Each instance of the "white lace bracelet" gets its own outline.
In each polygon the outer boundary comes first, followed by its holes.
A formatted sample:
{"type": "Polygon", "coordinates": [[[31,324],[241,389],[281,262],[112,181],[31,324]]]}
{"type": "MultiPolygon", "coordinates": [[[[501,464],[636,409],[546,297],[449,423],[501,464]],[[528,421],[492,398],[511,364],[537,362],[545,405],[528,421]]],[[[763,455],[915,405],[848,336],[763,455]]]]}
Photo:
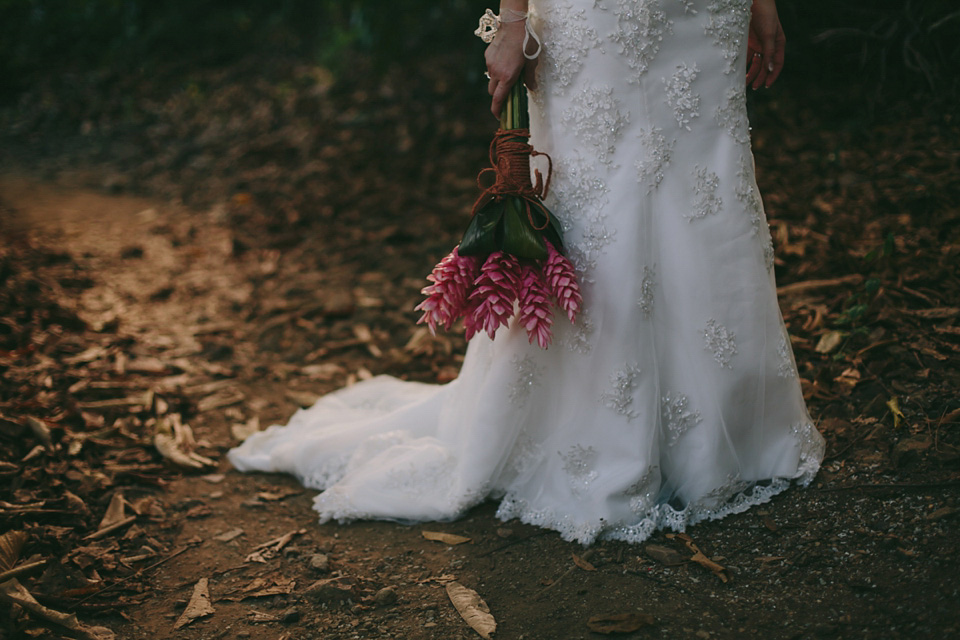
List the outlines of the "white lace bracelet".
{"type": "Polygon", "coordinates": [[[508,9],[501,9],[501,15],[494,14],[493,10],[488,8],[480,19],[478,28],[474,33],[486,43],[492,42],[502,23],[508,23],[524,21],[525,33],[523,44],[523,53],[527,59],[532,60],[538,57],[542,48],[541,41],[530,25],[527,19],[529,13],[508,9]],[[531,37],[537,44],[537,50],[531,54],[527,54],[527,46],[531,37]]]}

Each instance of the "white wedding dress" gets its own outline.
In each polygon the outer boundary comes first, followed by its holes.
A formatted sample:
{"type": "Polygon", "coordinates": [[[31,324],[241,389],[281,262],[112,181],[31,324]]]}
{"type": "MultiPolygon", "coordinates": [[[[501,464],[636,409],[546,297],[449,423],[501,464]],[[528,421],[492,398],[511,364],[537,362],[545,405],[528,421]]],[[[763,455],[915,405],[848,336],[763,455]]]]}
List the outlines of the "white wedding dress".
{"type": "Polygon", "coordinates": [[[322,522],[373,518],[410,522],[454,519],[490,496],[500,500],[498,515],[557,530],[566,539],[588,544],[598,538],[640,542],[662,527],[681,530],[687,525],[745,510],[796,483],[809,484],[819,467],[825,447],[805,408],[790,344],[779,311],[772,272],[773,250],[755,178],[745,103],[745,62],[750,0],[546,0],[531,4],[531,23],[543,42],[538,87],[530,99],[532,144],[552,157],[555,172],[547,204],[564,224],[567,251],[580,276],[585,306],[574,326],[558,313],[549,350],[530,345],[522,327],[501,328],[492,342],[482,333],[470,341],[459,379],[441,386],[377,377],[328,395],[283,425],[255,434],[228,455],[236,469],[292,473],[307,487],[322,490],[314,502],[322,522]]]}

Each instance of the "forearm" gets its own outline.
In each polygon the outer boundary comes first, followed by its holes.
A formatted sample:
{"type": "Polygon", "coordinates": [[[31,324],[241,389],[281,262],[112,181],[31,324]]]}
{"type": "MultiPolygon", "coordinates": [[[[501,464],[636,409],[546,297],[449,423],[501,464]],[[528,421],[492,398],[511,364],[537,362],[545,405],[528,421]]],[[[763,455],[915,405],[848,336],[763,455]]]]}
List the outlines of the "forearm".
{"type": "Polygon", "coordinates": [[[501,0],[500,5],[500,13],[502,14],[504,9],[506,9],[523,13],[528,11],[528,0],[501,0]]]}

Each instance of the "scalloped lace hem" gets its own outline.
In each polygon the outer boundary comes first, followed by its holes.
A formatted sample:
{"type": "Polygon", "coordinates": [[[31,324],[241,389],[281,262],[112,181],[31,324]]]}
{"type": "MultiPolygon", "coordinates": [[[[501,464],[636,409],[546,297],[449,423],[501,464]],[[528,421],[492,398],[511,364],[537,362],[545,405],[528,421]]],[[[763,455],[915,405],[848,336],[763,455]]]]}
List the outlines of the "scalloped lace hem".
{"type": "MultiPolygon", "coordinates": [[[[737,493],[723,504],[710,508],[695,503],[678,510],[667,504],[654,505],[636,524],[614,524],[603,521],[579,521],[569,515],[548,509],[532,509],[526,500],[507,493],[502,499],[496,514],[503,521],[517,519],[523,523],[557,531],[564,540],[589,545],[598,540],[613,540],[635,543],[644,542],[658,530],[665,529],[680,532],[700,522],[720,519],[732,514],[741,513],[756,505],[763,504],[793,485],[808,486],[820,467],[809,463],[795,479],[776,478],[765,484],[756,484],[737,493]]],[[[371,519],[388,520],[409,524],[421,521],[414,519],[391,518],[358,510],[352,503],[347,493],[334,485],[314,498],[314,508],[319,514],[319,522],[323,524],[332,521],[344,524],[357,520],[371,519]]],[[[484,500],[474,495],[469,497],[465,496],[455,506],[451,505],[449,516],[441,519],[447,521],[456,519],[484,500]]]]}
{"type": "Polygon", "coordinates": [[[578,521],[569,516],[552,510],[539,510],[530,508],[526,500],[507,494],[502,501],[496,516],[504,521],[515,519],[525,523],[557,531],[564,540],[589,545],[598,540],[613,540],[635,543],[645,542],[656,530],[665,529],[680,532],[700,522],[720,519],[732,514],[744,512],[753,506],[768,502],[774,496],[784,491],[794,484],[808,486],[819,468],[808,464],[796,478],[776,478],[765,484],[756,484],[748,489],[739,492],[726,502],[711,509],[694,503],[678,511],[666,503],[653,506],[636,524],[616,524],[604,522],[578,521]]]}

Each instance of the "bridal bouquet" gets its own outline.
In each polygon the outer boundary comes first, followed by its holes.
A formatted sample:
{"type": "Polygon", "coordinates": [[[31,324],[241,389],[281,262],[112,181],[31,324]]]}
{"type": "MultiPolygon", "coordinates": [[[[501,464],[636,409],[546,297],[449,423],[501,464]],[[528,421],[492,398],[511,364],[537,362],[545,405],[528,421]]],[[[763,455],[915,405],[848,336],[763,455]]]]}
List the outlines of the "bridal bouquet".
{"type": "Polygon", "coordinates": [[[483,170],[477,179],[483,190],[473,206],[472,217],[458,246],[437,265],[427,279],[431,284],[421,290],[427,298],[415,308],[423,313],[417,324],[426,323],[433,333],[439,325],[448,330],[462,317],[467,340],[481,330],[493,338],[497,329],[515,316],[527,332],[531,343],[535,340],[541,348],[547,348],[552,338],[553,304],[562,310],[573,324],[582,302],[574,268],[564,254],[560,223],[541,202],[547,195],[552,167],[548,156],[534,150],[529,142],[526,90],[519,81],[511,91],[490,149],[491,168],[483,170]],[[547,158],[548,167],[546,180],[537,169],[531,178],[530,159],[540,154],[547,158]],[[493,184],[484,188],[480,182],[491,173],[494,177],[493,184]]]}

